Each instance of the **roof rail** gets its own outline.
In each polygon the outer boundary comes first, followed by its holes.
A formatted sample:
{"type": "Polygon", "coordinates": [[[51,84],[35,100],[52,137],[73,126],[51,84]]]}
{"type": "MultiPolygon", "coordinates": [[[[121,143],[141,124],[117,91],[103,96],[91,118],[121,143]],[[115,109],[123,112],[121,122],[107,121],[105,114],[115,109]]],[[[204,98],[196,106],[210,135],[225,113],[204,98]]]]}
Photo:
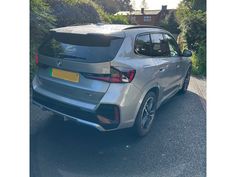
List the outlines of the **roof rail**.
{"type": "Polygon", "coordinates": [[[166,30],[163,28],[158,26],[146,25],[133,25],[135,26],[128,27],[123,30],[126,30],[131,29],[144,28],[154,28],[166,30]]]}

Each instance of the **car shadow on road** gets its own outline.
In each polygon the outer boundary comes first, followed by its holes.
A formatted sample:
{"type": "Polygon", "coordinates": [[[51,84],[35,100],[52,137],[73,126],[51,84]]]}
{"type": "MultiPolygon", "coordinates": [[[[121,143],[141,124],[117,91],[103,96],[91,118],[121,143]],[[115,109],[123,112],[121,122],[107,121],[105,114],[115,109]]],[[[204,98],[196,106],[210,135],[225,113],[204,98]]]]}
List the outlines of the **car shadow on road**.
{"type": "Polygon", "coordinates": [[[200,170],[204,175],[205,167],[205,113],[201,106],[198,95],[192,92],[188,92],[184,95],[176,95],[166,103],[160,107],[151,132],[145,137],[141,139],[135,136],[130,129],[123,130],[105,133],[101,133],[94,129],[78,125],[73,122],[65,122],[54,116],[49,117],[47,123],[33,134],[31,135],[30,140],[31,148],[30,152],[31,168],[30,173],[32,177],[47,177],[102,176],[130,176],[171,176],[170,168],[175,173],[182,173],[192,165],[194,168],[185,172],[197,175],[200,170]]]}

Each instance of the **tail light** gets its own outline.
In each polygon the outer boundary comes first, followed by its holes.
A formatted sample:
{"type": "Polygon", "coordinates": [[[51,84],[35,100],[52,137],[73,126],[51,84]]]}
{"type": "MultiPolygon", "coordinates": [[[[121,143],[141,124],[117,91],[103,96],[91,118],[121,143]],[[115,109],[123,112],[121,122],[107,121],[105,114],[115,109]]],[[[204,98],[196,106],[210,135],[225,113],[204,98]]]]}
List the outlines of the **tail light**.
{"type": "Polygon", "coordinates": [[[37,50],[35,53],[35,62],[37,66],[39,62],[38,54],[37,50]]]}
{"type": "Polygon", "coordinates": [[[110,74],[84,74],[85,77],[91,79],[99,80],[112,83],[130,83],[134,78],[136,71],[134,69],[126,68],[118,67],[120,68],[111,67],[110,70],[110,74]]]}

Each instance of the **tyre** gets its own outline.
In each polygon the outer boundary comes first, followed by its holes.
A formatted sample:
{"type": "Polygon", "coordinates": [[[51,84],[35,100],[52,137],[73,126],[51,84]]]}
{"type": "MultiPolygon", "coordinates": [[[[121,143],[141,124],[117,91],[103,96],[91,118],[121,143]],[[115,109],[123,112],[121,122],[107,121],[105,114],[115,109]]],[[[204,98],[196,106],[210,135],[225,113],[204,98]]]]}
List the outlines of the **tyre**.
{"type": "Polygon", "coordinates": [[[189,68],[186,76],[185,77],[183,85],[179,92],[181,94],[185,94],[187,91],[189,85],[191,73],[191,68],[189,68]]]}
{"type": "Polygon", "coordinates": [[[156,114],[156,103],[157,101],[156,96],[154,92],[148,92],[143,101],[141,105],[133,128],[134,128],[135,134],[141,137],[145,136],[150,130],[154,119],[156,114]]]}

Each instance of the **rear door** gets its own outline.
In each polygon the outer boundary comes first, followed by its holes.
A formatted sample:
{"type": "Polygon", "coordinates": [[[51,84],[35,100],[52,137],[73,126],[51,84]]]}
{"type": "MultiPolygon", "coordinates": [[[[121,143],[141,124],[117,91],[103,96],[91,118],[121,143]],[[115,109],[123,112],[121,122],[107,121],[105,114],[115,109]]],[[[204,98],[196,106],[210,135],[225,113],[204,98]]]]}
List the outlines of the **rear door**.
{"type": "Polygon", "coordinates": [[[175,81],[178,86],[180,84],[183,73],[184,73],[183,70],[185,70],[184,62],[181,56],[181,52],[177,43],[174,38],[170,35],[168,34],[164,34],[164,37],[165,39],[168,43],[170,53],[169,54],[170,58],[168,59],[171,60],[174,64],[174,68],[175,72],[176,72],[174,81],[175,81]]]}
{"type": "Polygon", "coordinates": [[[38,78],[40,82],[40,88],[63,97],[97,105],[106,92],[109,86],[108,82],[90,79],[86,75],[110,75],[110,61],[114,59],[122,44],[123,40],[121,37],[107,36],[99,34],[78,34],[62,33],[52,32],[46,41],[40,46],[38,51],[39,57],[39,61],[38,78]]]}
{"type": "Polygon", "coordinates": [[[152,56],[154,57],[156,65],[157,65],[157,77],[158,77],[157,81],[161,87],[161,95],[159,99],[164,99],[173,93],[175,89],[176,89],[178,84],[177,83],[176,60],[178,58],[174,58],[170,57],[170,53],[169,44],[165,37],[162,33],[151,33],[152,47],[152,56]]]}

